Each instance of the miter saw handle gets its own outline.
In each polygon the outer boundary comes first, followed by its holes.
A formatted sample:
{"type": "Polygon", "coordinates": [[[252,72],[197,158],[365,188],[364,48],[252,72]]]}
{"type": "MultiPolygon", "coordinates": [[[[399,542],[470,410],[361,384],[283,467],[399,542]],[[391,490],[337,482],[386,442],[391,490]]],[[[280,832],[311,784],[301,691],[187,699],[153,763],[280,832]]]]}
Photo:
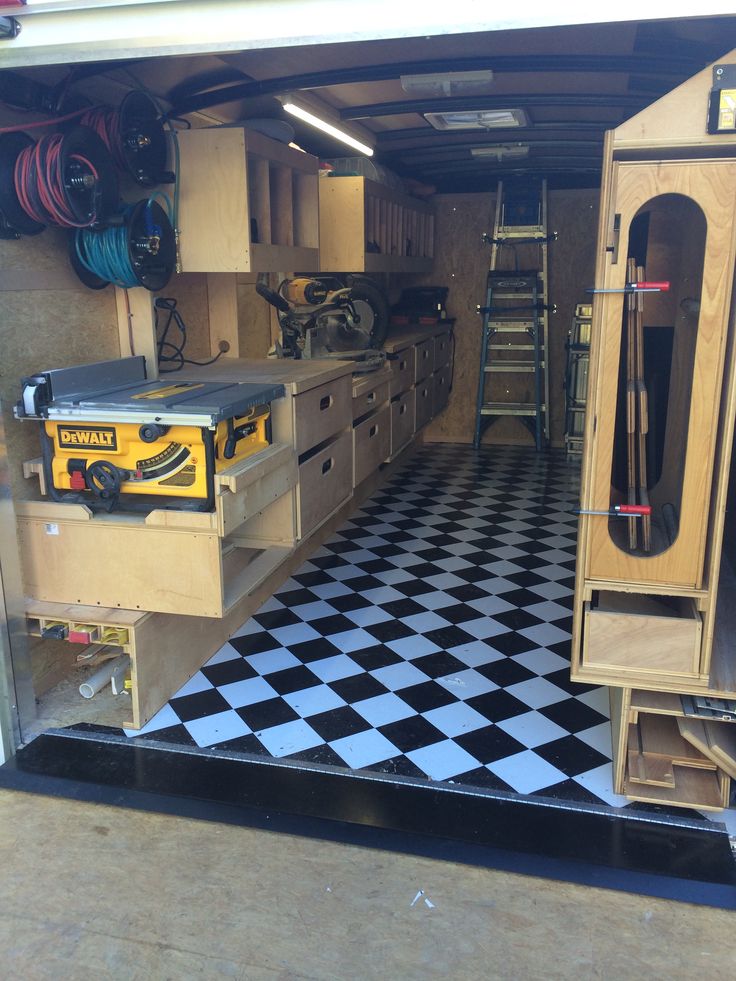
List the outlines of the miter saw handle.
{"type": "Polygon", "coordinates": [[[256,283],[256,292],[269,303],[282,313],[290,313],[291,307],[287,300],[275,291],[271,289],[264,283],[260,281],[256,283]]]}

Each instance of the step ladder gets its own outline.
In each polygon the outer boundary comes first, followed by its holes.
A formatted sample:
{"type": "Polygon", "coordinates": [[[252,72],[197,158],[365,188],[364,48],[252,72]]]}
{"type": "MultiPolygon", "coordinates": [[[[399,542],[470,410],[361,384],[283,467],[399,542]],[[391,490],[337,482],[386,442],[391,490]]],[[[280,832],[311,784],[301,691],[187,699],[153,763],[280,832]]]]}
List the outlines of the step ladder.
{"type": "Polygon", "coordinates": [[[541,450],[549,439],[548,317],[547,264],[547,246],[552,237],[547,232],[546,182],[500,182],[498,186],[493,236],[483,239],[492,246],[484,306],[477,308],[483,317],[474,442],[474,448],[479,448],[485,428],[501,417],[517,417],[532,433],[537,451],[541,450]],[[530,376],[525,386],[523,375],[530,376]]]}
{"type": "Polygon", "coordinates": [[[587,390],[592,312],[592,304],[578,304],[575,308],[575,312],[566,347],[567,359],[565,380],[566,410],[565,444],[568,457],[582,455],[584,428],[587,403],[587,390]]]}

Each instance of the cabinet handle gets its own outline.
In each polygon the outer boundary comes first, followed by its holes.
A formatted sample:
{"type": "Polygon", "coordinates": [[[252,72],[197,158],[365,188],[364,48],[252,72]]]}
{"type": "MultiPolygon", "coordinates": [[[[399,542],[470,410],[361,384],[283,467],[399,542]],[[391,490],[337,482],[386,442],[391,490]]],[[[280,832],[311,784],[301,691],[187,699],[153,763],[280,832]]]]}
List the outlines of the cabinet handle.
{"type": "Polygon", "coordinates": [[[320,410],[323,411],[331,407],[333,403],[333,395],[328,395],[323,397],[320,401],[320,410]]]}
{"type": "Polygon", "coordinates": [[[369,429],[369,438],[372,438],[377,434],[378,430],[378,426],[379,425],[375,424],[369,429]]]}
{"type": "Polygon", "coordinates": [[[332,458],[328,458],[323,464],[321,469],[323,475],[328,473],[332,468],[334,462],[332,458]]]}
{"type": "Polygon", "coordinates": [[[618,258],[621,218],[621,214],[617,213],[613,215],[613,219],[610,244],[606,245],[606,251],[612,254],[611,261],[612,264],[617,264],[618,258]]]}
{"type": "Polygon", "coordinates": [[[399,411],[399,415],[403,415],[407,411],[407,407],[404,403],[402,406],[401,404],[399,411]]]}
{"type": "Polygon", "coordinates": [[[366,397],[366,401],[367,403],[371,403],[375,401],[376,397],[376,393],[374,392],[370,392],[366,397]]]}
{"type": "Polygon", "coordinates": [[[400,372],[405,370],[407,366],[407,362],[405,361],[400,361],[399,364],[399,368],[400,372]]]}

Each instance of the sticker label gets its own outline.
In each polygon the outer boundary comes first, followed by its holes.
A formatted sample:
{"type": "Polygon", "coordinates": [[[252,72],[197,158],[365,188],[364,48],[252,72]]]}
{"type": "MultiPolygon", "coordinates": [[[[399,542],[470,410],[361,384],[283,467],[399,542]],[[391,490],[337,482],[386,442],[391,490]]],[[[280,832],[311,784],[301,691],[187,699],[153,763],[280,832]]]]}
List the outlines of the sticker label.
{"type": "Polygon", "coordinates": [[[45,534],[57,536],[60,534],[59,525],[55,523],[45,523],[44,526],[45,534]]]}
{"type": "Polygon", "coordinates": [[[98,426],[68,426],[61,425],[57,426],[58,439],[60,448],[82,448],[89,447],[97,449],[117,450],[118,446],[116,429],[112,427],[98,426]]]}

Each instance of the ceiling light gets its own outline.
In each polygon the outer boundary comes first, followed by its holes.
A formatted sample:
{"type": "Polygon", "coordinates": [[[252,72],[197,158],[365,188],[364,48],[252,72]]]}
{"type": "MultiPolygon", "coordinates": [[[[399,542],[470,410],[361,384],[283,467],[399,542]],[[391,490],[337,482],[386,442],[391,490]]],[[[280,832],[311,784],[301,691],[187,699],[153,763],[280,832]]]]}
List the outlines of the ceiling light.
{"type": "Polygon", "coordinates": [[[283,107],[285,111],[356,150],[370,157],[374,152],[372,148],[358,140],[342,129],[316,115],[312,112],[308,111],[289,99],[283,102],[283,107]]]}
{"type": "Polygon", "coordinates": [[[494,146],[471,147],[471,156],[479,158],[492,158],[498,161],[509,159],[516,159],[528,157],[530,148],[528,144],[499,144],[494,146]]]}
{"type": "Polygon", "coordinates": [[[490,70],[411,75],[400,75],[401,85],[405,92],[418,95],[429,96],[434,95],[447,96],[465,94],[485,93],[491,90],[494,73],[490,70]]]}
{"type": "Polygon", "coordinates": [[[529,125],[528,117],[523,109],[497,109],[493,110],[482,110],[439,112],[425,113],[424,118],[435,128],[439,130],[488,129],[525,127],[529,125]]]}

